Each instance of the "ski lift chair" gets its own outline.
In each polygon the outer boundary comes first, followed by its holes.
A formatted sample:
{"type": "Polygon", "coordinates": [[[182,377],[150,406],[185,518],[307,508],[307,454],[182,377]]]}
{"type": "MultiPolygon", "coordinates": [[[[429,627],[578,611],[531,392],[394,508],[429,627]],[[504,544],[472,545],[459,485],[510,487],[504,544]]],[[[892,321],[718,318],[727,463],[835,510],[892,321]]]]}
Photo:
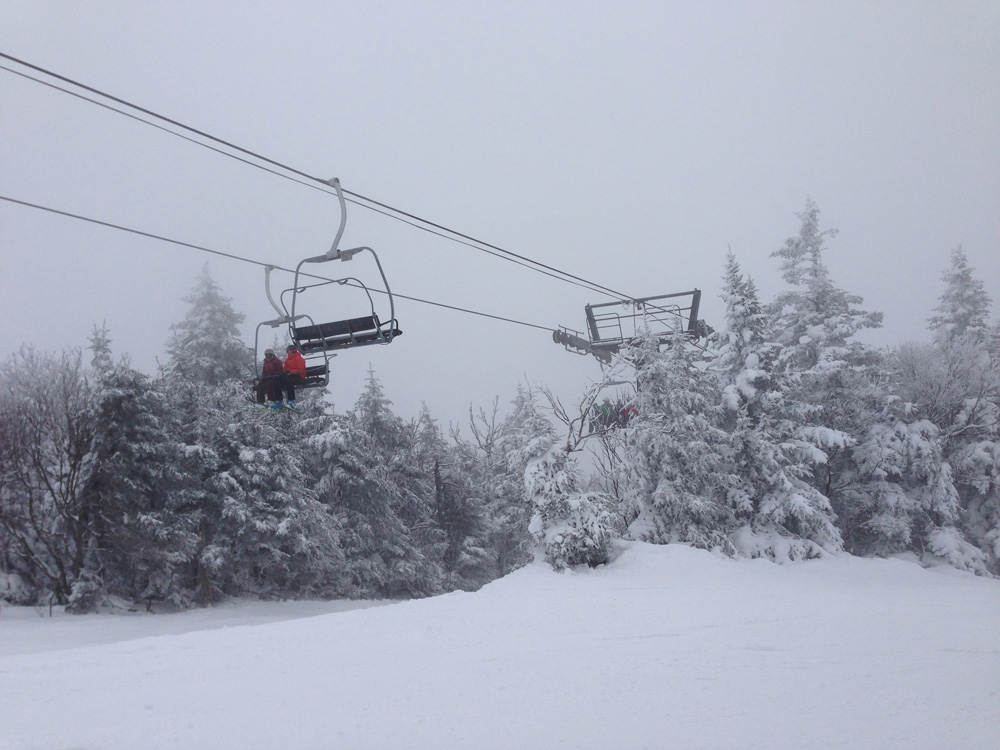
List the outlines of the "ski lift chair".
{"type": "Polygon", "coordinates": [[[270,273],[273,267],[265,267],[267,295],[269,301],[278,314],[279,318],[259,324],[255,350],[259,351],[259,330],[266,325],[273,327],[287,325],[290,338],[300,351],[307,363],[305,379],[297,387],[324,387],[329,385],[329,362],[337,350],[376,344],[387,344],[402,333],[395,318],[393,297],[380,261],[374,250],[367,246],[343,250],[338,248],[346,223],[346,203],[338,178],[327,181],[335,190],[341,206],[341,219],[338,231],[331,247],[325,254],[304,259],[296,265],[293,286],[279,295],[280,305],[274,301],[270,288],[270,273]],[[317,324],[311,315],[299,313],[300,297],[309,290],[333,284],[360,289],[366,294],[369,303],[367,315],[317,324]],[[389,318],[384,323],[377,314],[371,288],[355,277],[328,279],[312,284],[300,284],[304,264],[327,262],[333,260],[350,261],[356,255],[366,251],[372,255],[381,280],[381,288],[373,290],[387,295],[389,318]],[[285,297],[291,293],[290,304],[286,304],[285,297]]]}
{"type": "Polygon", "coordinates": [[[338,179],[334,178],[328,182],[336,191],[341,207],[341,223],[330,250],[322,255],[304,259],[296,267],[291,304],[290,336],[304,356],[309,354],[376,344],[387,344],[402,333],[395,318],[394,309],[394,299],[378,256],[372,248],[365,246],[343,250],[338,248],[346,222],[346,202],[338,179]],[[296,322],[308,316],[296,316],[299,295],[308,289],[334,283],[364,290],[369,302],[369,315],[317,324],[309,317],[309,325],[297,326],[296,322]],[[349,261],[362,252],[371,253],[381,280],[381,287],[375,290],[386,295],[388,301],[389,319],[383,323],[376,311],[371,289],[359,279],[352,277],[343,278],[312,285],[300,286],[299,282],[302,266],[308,263],[324,263],[332,260],[349,261]]]}

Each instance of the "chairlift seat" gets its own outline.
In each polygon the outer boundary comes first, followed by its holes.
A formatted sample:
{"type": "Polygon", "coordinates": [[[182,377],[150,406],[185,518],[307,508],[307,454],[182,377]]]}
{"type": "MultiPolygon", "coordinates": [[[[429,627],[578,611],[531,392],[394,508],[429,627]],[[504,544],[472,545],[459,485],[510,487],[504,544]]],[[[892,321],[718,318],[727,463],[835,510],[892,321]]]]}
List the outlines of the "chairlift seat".
{"type": "Polygon", "coordinates": [[[385,324],[381,323],[376,315],[362,317],[314,325],[293,328],[293,338],[303,353],[333,350],[372,344],[387,343],[402,333],[395,325],[395,321],[385,324]]]}
{"type": "MultiPolygon", "coordinates": [[[[329,370],[328,361],[324,361],[322,364],[307,366],[302,379],[294,384],[297,389],[317,387],[326,387],[329,383],[329,370]]],[[[277,376],[257,377],[251,382],[254,384],[264,381],[273,381],[280,382],[282,376],[278,375],[277,376]]]]}
{"type": "Polygon", "coordinates": [[[299,388],[320,387],[328,385],[328,364],[324,362],[323,364],[306,367],[304,379],[295,385],[299,388]]]}

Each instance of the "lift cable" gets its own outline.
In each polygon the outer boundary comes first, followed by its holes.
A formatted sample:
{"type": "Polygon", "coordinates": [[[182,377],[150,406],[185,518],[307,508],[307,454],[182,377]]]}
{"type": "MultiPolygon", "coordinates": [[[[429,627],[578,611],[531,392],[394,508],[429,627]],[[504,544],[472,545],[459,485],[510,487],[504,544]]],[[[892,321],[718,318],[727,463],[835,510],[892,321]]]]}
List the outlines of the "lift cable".
{"type": "MultiPolygon", "coordinates": [[[[148,238],[267,268],[267,267],[294,274],[293,270],[276,265],[182,241],[113,223],[2,195],[0,200],[105,227],[148,238]]],[[[394,297],[418,303],[527,327],[551,332],[551,327],[527,322],[461,307],[405,295],[393,292],[394,297]]],[[[339,280],[302,272],[298,275],[326,282],[335,282],[339,280]]],[[[345,285],[361,288],[356,282],[345,281],[345,285]]],[[[387,294],[384,290],[372,289],[371,291],[387,294]]]]}
{"type": "MultiPolygon", "coordinates": [[[[461,239],[466,236],[441,226],[441,231],[435,230],[436,225],[416,217],[406,218],[410,215],[350,191],[341,189],[354,197],[346,198],[348,202],[447,240],[455,242],[561,281],[573,284],[588,290],[618,298],[619,296],[582,279],[577,281],[567,278],[564,272],[542,270],[537,262],[528,259],[518,260],[519,256],[508,253],[499,248],[495,251],[481,245],[487,244],[473,238],[461,239]]],[[[198,140],[118,108],[63,87],[0,64],[0,69],[82,100],[154,128],[253,167],[304,186],[330,193],[326,182],[310,176],[310,182],[274,169],[198,140]]]]}
{"type": "MultiPolygon", "coordinates": [[[[0,69],[82,100],[182,139],[248,165],[308,187],[316,187],[315,185],[267,167],[180,133],[131,113],[50,82],[0,64],[0,69]]],[[[6,57],[1,52],[0,57],[6,57]]]]}
{"type": "MultiPolygon", "coordinates": [[[[177,132],[168,128],[79,93],[0,64],[0,69],[64,93],[162,131],[253,167],[304,186],[329,193],[330,192],[314,182],[307,182],[294,176],[276,170],[177,132]]],[[[372,205],[365,204],[354,198],[346,198],[350,203],[409,225],[417,229],[486,253],[551,277],[560,281],[568,281],[565,278],[549,272],[540,270],[526,262],[522,262],[478,246],[472,243],[422,225],[372,205]]],[[[600,289],[593,289],[582,284],[575,284],[591,291],[607,293],[600,289]]]]}
{"type": "MultiPolygon", "coordinates": [[[[0,58],[6,59],[182,129],[305,179],[308,183],[215,147],[79,94],[3,66],[0,68],[126,116],[270,173],[328,192],[328,181],[252,151],[115,96],[0,51],[0,58]]],[[[457,231],[347,189],[343,189],[344,194],[353,197],[352,203],[408,224],[414,227],[509,261],[568,283],[572,283],[617,299],[627,300],[631,297],[610,288],[457,231]]]]}

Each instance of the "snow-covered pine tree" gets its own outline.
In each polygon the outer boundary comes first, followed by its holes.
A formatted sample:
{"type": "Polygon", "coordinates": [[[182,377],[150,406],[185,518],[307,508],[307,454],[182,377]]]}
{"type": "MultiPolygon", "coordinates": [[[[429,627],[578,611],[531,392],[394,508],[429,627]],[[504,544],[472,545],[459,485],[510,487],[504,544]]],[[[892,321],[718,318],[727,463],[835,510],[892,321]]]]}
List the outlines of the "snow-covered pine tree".
{"type": "Polygon", "coordinates": [[[511,412],[504,418],[497,442],[498,448],[512,474],[518,471],[523,479],[523,470],[528,462],[546,453],[557,437],[553,424],[538,404],[538,390],[530,385],[518,383],[515,397],[511,404],[511,412]]]}
{"type": "Polygon", "coordinates": [[[1000,353],[997,349],[988,322],[991,301],[980,281],[974,278],[963,252],[958,248],[952,252],[951,267],[943,275],[945,287],[930,326],[935,338],[931,345],[905,344],[895,352],[894,369],[900,397],[921,417],[931,421],[936,429],[939,451],[958,493],[961,513],[956,525],[965,533],[959,535],[953,527],[932,530],[941,551],[931,550],[962,567],[974,568],[981,563],[975,551],[967,550],[966,538],[987,554],[989,569],[1000,572],[1000,353]]]}
{"type": "Polygon", "coordinates": [[[819,207],[809,198],[804,213],[798,214],[801,224],[798,236],[788,239],[783,247],[773,252],[771,256],[781,258],[780,269],[783,279],[793,288],[778,295],[772,306],[778,343],[782,345],[781,362],[788,371],[800,374],[799,381],[815,381],[817,386],[865,356],[867,348],[853,339],[858,330],[881,327],[883,313],[863,311],[857,308],[863,299],[836,287],[832,281],[823,259],[826,238],[836,236],[836,230],[819,231],[819,207]]]}
{"type": "Polygon", "coordinates": [[[856,554],[886,555],[903,551],[913,551],[925,559],[936,557],[960,568],[979,572],[985,571],[985,556],[965,540],[959,529],[959,496],[952,480],[951,466],[942,458],[938,430],[929,420],[892,419],[893,409],[873,425],[854,450],[856,477],[843,491],[845,499],[842,521],[847,548],[856,554]]]}
{"type": "Polygon", "coordinates": [[[563,446],[554,445],[544,455],[529,462],[525,472],[525,484],[526,494],[534,509],[529,528],[537,546],[547,561],[557,570],[584,564],[594,567],[608,562],[612,554],[614,540],[621,537],[624,525],[614,499],[604,493],[582,491],[580,473],[575,460],[563,446]]]}
{"type": "Polygon", "coordinates": [[[437,423],[424,403],[415,425],[414,464],[420,468],[421,482],[430,484],[421,493],[434,497],[434,520],[444,534],[440,549],[440,561],[446,577],[443,583],[446,589],[475,589],[490,580],[492,572],[485,537],[486,528],[482,501],[473,490],[470,476],[462,472],[456,453],[446,441],[437,423]]]}
{"type": "Polygon", "coordinates": [[[636,339],[624,354],[636,367],[637,413],[626,429],[626,449],[622,466],[624,499],[627,517],[634,518],[628,530],[633,538],[660,543],[680,542],[707,549],[719,549],[728,554],[736,553],[729,536],[735,522],[730,497],[735,482],[726,432],[720,428],[720,395],[714,380],[696,367],[687,343],[680,336],[661,351],[656,337],[647,333],[636,339]]]}
{"type": "Polygon", "coordinates": [[[342,546],[354,593],[361,596],[421,596],[439,592],[443,572],[436,558],[436,547],[442,543],[443,535],[434,520],[433,496],[422,496],[419,468],[412,465],[414,433],[410,425],[392,412],[391,404],[374,372],[370,372],[365,388],[351,412],[333,417],[323,432],[309,440],[316,454],[310,463],[321,468],[316,488],[320,498],[340,520],[342,546]]]}
{"type": "Polygon", "coordinates": [[[75,591],[70,605],[83,612],[99,603],[101,594],[117,595],[133,602],[145,599],[168,599],[178,604],[186,603],[189,584],[185,576],[195,557],[198,541],[193,519],[184,512],[197,490],[197,475],[179,436],[180,432],[174,412],[164,393],[148,377],[125,364],[111,365],[105,329],[91,338],[96,369],[92,412],[95,431],[92,452],[93,467],[85,490],[89,505],[97,510],[92,545],[84,559],[91,574],[86,590],[75,591]]]}
{"type": "Polygon", "coordinates": [[[533,499],[527,494],[525,486],[525,471],[532,461],[546,454],[556,441],[556,433],[552,423],[539,407],[537,390],[529,385],[519,383],[509,414],[503,419],[496,437],[492,476],[488,481],[491,488],[487,505],[487,510],[491,523],[490,545],[497,560],[498,575],[504,575],[530,561],[532,537],[528,527],[535,511],[533,499]]]}
{"type": "Polygon", "coordinates": [[[91,350],[91,370],[96,374],[106,373],[111,371],[114,365],[111,345],[112,341],[106,322],[99,328],[95,325],[89,338],[90,344],[87,348],[91,350]]]}
{"type": "Polygon", "coordinates": [[[473,488],[469,477],[459,473],[454,462],[444,465],[439,462],[434,466],[435,492],[435,519],[446,535],[447,542],[442,563],[446,576],[444,584],[447,589],[476,590],[494,577],[493,559],[487,546],[485,516],[481,499],[473,488]]]}
{"type": "Polygon", "coordinates": [[[184,299],[191,305],[183,321],[172,326],[167,348],[169,359],[167,374],[173,379],[213,386],[219,385],[230,379],[247,380],[253,375],[252,351],[241,341],[238,327],[246,317],[233,309],[230,299],[223,295],[219,287],[212,278],[206,265],[190,295],[184,299]]]}
{"type": "Polygon", "coordinates": [[[945,283],[945,289],[940,298],[934,314],[929,321],[929,327],[938,343],[953,341],[966,336],[981,340],[987,335],[989,328],[989,311],[991,300],[982,281],[975,278],[964,251],[960,245],[951,251],[951,267],[942,274],[942,279],[945,283]]]}
{"type": "Polygon", "coordinates": [[[721,297],[725,305],[725,328],[710,337],[713,370],[723,373],[725,387],[734,386],[729,392],[734,395],[739,391],[739,374],[746,371],[748,358],[753,355],[757,364],[764,353],[771,354],[777,347],[765,347],[771,325],[770,318],[760,301],[756,285],[752,278],[744,275],[734,254],[730,252],[727,256],[721,297]]]}
{"type": "Polygon", "coordinates": [[[754,557],[763,556],[776,560],[800,558],[841,549],[841,543],[828,499],[807,482],[809,447],[790,433],[790,423],[779,418],[783,406],[781,388],[773,368],[781,347],[767,342],[769,319],[760,301],[753,280],[744,276],[735,257],[731,252],[727,258],[722,295],[726,308],[726,329],[713,337],[711,368],[718,376],[722,387],[724,424],[729,434],[736,479],[730,493],[730,501],[740,527],[732,537],[740,554],[754,557]]]}
{"type": "Polygon", "coordinates": [[[201,536],[199,559],[203,589],[219,590],[225,594],[250,594],[263,597],[344,594],[346,589],[339,522],[311,488],[311,478],[305,473],[297,422],[283,414],[246,409],[240,399],[245,397],[239,382],[231,381],[228,386],[214,389],[215,403],[207,404],[200,421],[207,449],[199,452],[210,464],[203,483],[204,495],[199,531],[201,536]]]}
{"type": "Polygon", "coordinates": [[[789,421],[792,436],[810,446],[812,484],[826,496],[837,514],[842,535],[845,531],[845,519],[853,515],[848,505],[856,499],[850,488],[858,479],[858,465],[854,462],[856,445],[866,438],[883,413],[888,393],[881,375],[882,356],[854,338],[860,330],[881,326],[882,314],[859,310],[862,299],[833,285],[823,259],[826,238],[835,236],[835,230],[819,230],[819,209],[811,199],[800,217],[800,234],[787,240],[784,247],[771,254],[781,259],[780,268],[783,278],[793,288],[778,295],[771,309],[775,320],[775,342],[782,346],[775,365],[784,393],[782,418],[789,421]]]}
{"type": "Polygon", "coordinates": [[[505,496],[504,487],[510,484],[506,475],[506,464],[498,447],[502,422],[499,417],[499,399],[494,399],[491,414],[481,408],[477,414],[470,406],[468,426],[472,437],[466,440],[459,427],[452,426],[450,436],[452,444],[451,455],[454,462],[453,472],[466,485],[475,505],[481,510],[480,521],[480,535],[487,563],[486,579],[490,580],[510,571],[503,551],[512,545],[498,544],[497,540],[504,537],[506,530],[494,512],[497,505],[497,499],[505,496]]]}
{"type": "Polygon", "coordinates": [[[250,375],[253,371],[251,351],[240,341],[238,327],[243,319],[212,279],[206,266],[192,293],[185,299],[191,306],[184,320],[174,326],[168,346],[169,362],[163,377],[182,423],[188,453],[200,464],[201,498],[189,511],[196,517],[199,540],[197,575],[201,599],[209,602],[216,593],[268,596],[273,594],[339,592],[342,580],[337,520],[317,501],[303,468],[299,441],[291,436],[296,424],[282,416],[248,409],[250,375]]]}

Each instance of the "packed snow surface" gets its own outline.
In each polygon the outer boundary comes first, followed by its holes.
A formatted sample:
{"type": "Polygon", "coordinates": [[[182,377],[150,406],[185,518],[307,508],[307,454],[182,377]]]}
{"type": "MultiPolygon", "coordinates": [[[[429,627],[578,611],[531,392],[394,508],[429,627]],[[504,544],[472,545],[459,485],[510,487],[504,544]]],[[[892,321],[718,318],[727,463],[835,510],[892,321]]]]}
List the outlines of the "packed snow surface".
{"type": "Polygon", "coordinates": [[[724,559],[679,545],[657,546],[633,543],[608,567],[559,573],[538,562],[480,590],[375,607],[354,603],[245,603],[186,613],[39,617],[33,608],[0,610],[0,747],[7,749],[130,750],[141,748],[435,748],[605,748],[995,748],[1000,734],[1000,582],[945,568],[924,569],[909,561],[842,557],[790,564],[724,559]]]}

